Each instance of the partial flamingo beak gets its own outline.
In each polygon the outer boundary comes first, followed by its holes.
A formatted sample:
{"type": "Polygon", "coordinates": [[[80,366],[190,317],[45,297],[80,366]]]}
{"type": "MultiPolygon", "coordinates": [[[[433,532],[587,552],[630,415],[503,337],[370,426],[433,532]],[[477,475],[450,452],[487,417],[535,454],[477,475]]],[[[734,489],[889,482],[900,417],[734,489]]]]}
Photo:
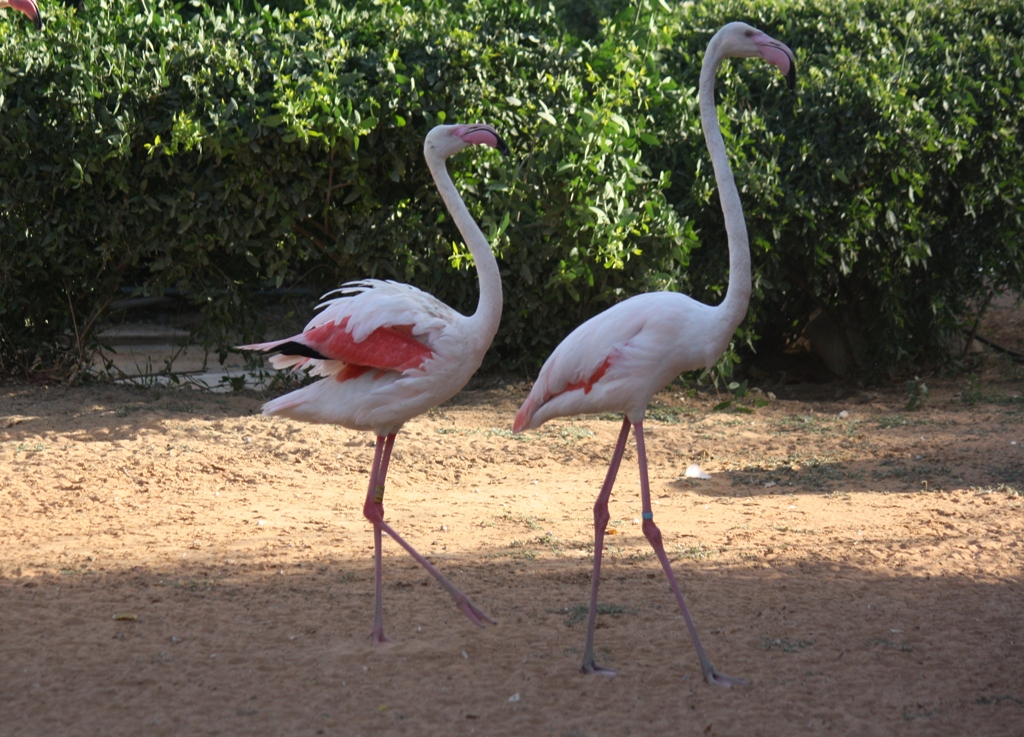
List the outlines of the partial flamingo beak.
{"type": "Polygon", "coordinates": [[[33,21],[37,29],[41,29],[42,25],[42,21],[36,0],[0,0],[0,7],[4,7],[8,6],[25,14],[33,21]]]}
{"type": "Polygon", "coordinates": [[[795,88],[796,73],[795,56],[791,48],[760,31],[754,39],[762,58],[766,61],[778,67],[781,72],[786,78],[788,85],[791,90],[795,88]]]}
{"type": "Polygon", "coordinates": [[[502,154],[509,155],[509,148],[502,138],[492,126],[485,124],[476,124],[474,125],[464,125],[456,129],[456,134],[469,144],[482,144],[497,148],[502,154]]]}

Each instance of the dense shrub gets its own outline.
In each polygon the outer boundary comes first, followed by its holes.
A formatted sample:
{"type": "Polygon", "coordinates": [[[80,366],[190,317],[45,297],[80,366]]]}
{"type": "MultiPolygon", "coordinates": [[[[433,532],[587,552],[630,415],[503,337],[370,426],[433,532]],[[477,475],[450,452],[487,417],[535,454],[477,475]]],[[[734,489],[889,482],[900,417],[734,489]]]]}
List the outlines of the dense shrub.
{"type": "Polygon", "coordinates": [[[222,347],[262,332],[260,290],[302,283],[318,291],[366,275],[410,281],[468,312],[477,298],[470,264],[422,163],[422,137],[438,121],[485,120],[502,129],[514,152],[508,161],[476,149],[451,164],[458,185],[499,253],[506,293],[506,313],[489,362],[515,368],[534,365],[577,323],[624,296],[651,288],[684,289],[705,300],[717,301],[726,281],[728,253],[696,108],[696,83],[704,47],[713,30],[728,19],[746,19],[793,46],[798,56],[798,92],[790,95],[767,64],[725,64],[719,82],[721,116],[743,197],[754,252],[755,294],[741,337],[769,349],[794,338],[815,309],[871,337],[864,367],[878,371],[935,346],[991,288],[1021,288],[1022,140],[1021,115],[1024,13],[1017,2],[709,3],[613,2],[537,4],[504,1],[358,0],[301,5],[293,0],[262,8],[250,0],[175,7],[164,0],[105,0],[71,13],[53,7],[42,34],[11,24],[0,42],[0,371],[68,367],[87,355],[91,332],[126,286],[151,294],[176,287],[204,310],[200,339],[222,347]]]}
{"type": "MultiPolygon", "coordinates": [[[[732,147],[738,179],[744,181],[758,283],[752,325],[776,343],[792,338],[815,309],[821,308],[854,342],[865,345],[864,365],[873,370],[889,369],[908,358],[943,355],[946,341],[995,290],[1024,288],[1024,170],[1019,166],[1024,150],[1024,5],[1012,2],[887,2],[759,4],[722,3],[697,18],[683,11],[663,26],[675,30],[664,48],[693,55],[701,50],[691,31],[695,22],[712,27],[741,13],[785,39],[797,50],[802,76],[793,103],[764,99],[766,84],[742,85],[739,79],[721,86],[725,116],[736,122],[732,147]]],[[[682,213],[691,214],[701,234],[718,233],[717,219],[687,206],[689,195],[707,191],[687,176],[695,168],[682,168],[676,182],[681,191],[668,195],[682,213]]],[[[694,268],[702,274],[708,265],[704,258],[721,249],[705,249],[695,254],[694,268]]]]}
{"type": "Polygon", "coordinates": [[[365,275],[409,280],[463,309],[471,309],[477,289],[457,234],[450,225],[422,162],[422,135],[437,121],[486,119],[505,132],[516,153],[507,163],[474,152],[471,162],[457,161],[457,182],[505,263],[508,316],[495,355],[514,364],[541,353],[564,335],[564,327],[643,279],[648,263],[685,264],[686,233],[642,163],[636,133],[618,108],[632,104],[621,92],[630,79],[596,80],[575,45],[568,45],[553,15],[505,2],[468,4],[458,13],[445,2],[340,4],[288,14],[276,10],[238,16],[231,6],[184,21],[170,5],[109,2],[69,17],[57,13],[42,36],[22,35],[1,47],[4,66],[17,71],[5,80],[0,129],[6,151],[0,194],[3,284],[0,288],[0,352],[7,368],[72,354],[123,284],[158,293],[171,286],[186,292],[208,314],[206,339],[223,343],[260,329],[251,290],[300,280],[322,289],[365,275]],[[646,257],[632,266],[623,255],[642,247],[646,257]]]}

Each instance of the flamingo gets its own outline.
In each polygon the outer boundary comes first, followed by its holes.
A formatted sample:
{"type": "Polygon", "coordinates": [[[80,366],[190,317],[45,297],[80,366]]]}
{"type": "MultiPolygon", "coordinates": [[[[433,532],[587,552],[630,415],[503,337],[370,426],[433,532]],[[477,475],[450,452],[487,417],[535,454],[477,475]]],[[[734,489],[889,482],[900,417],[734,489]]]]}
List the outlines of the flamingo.
{"type": "Polygon", "coordinates": [[[464,316],[429,294],[407,284],[371,279],[348,283],[324,296],[321,312],[312,319],[301,334],[271,342],[243,346],[239,349],[276,354],[269,360],[275,368],[310,369],[310,374],[324,377],[318,381],[264,404],[263,415],[276,415],[309,422],[334,424],[376,434],[376,445],[363,512],[374,528],[375,610],[371,641],[378,646],[392,643],[384,633],[382,602],[382,531],[396,541],[450,593],[459,608],[476,626],[495,623],[384,521],[383,500],[387,471],[396,435],[405,422],[454,396],[477,370],[498,329],[502,308],[502,288],[498,266],[489,244],[458,193],[447,171],[445,160],[472,144],[484,144],[508,153],[507,145],[491,125],[438,125],[425,136],[424,156],[437,187],[476,264],[481,295],[474,315],[464,316]]]}
{"type": "Polygon", "coordinates": [[[712,366],[722,354],[747,311],[751,288],[750,256],[744,216],[718,122],[714,98],[714,80],[723,57],[759,57],[779,68],[792,88],[795,83],[795,58],[790,48],[745,23],[735,22],[723,26],[708,43],[699,80],[699,105],[705,138],[716,176],[728,236],[730,272],[726,298],[717,306],[709,306],[679,293],[659,292],[636,295],[606,310],[576,328],[550,355],[514,420],[514,432],[532,429],[555,417],[623,411],[623,423],[605,479],[594,507],[595,546],[587,632],[581,672],[615,675],[594,661],[594,634],[604,534],[609,519],[608,502],[632,425],[636,439],[642,502],[643,532],[657,555],[691,635],[707,683],[727,687],[748,683],[716,671],[705,653],[664,550],[661,534],[653,519],[643,428],[644,414],[652,396],[682,372],[712,366]]]}
{"type": "Polygon", "coordinates": [[[23,13],[31,19],[35,25],[37,30],[42,28],[42,21],[36,0],[0,0],[0,9],[9,7],[14,9],[23,13]]]}

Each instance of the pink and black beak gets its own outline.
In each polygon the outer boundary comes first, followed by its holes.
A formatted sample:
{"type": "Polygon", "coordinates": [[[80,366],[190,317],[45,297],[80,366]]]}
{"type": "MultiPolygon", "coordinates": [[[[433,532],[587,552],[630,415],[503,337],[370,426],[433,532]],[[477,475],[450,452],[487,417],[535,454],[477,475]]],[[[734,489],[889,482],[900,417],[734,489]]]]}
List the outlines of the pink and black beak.
{"type": "Polygon", "coordinates": [[[31,19],[38,30],[42,28],[42,21],[36,0],[0,0],[0,7],[9,7],[23,13],[31,19]]]}
{"type": "Polygon", "coordinates": [[[791,91],[795,89],[796,77],[796,68],[795,57],[791,49],[787,46],[779,42],[776,42],[781,52],[788,56],[789,62],[789,68],[785,75],[788,86],[791,91]]]}
{"type": "Polygon", "coordinates": [[[796,73],[795,55],[791,49],[786,45],[761,32],[755,31],[752,38],[757,45],[763,59],[778,67],[785,77],[788,85],[791,90],[795,89],[796,73]]]}
{"type": "Polygon", "coordinates": [[[485,124],[473,124],[471,125],[458,126],[457,129],[461,138],[468,143],[489,145],[496,149],[505,156],[511,152],[503,139],[492,126],[485,124]]]}

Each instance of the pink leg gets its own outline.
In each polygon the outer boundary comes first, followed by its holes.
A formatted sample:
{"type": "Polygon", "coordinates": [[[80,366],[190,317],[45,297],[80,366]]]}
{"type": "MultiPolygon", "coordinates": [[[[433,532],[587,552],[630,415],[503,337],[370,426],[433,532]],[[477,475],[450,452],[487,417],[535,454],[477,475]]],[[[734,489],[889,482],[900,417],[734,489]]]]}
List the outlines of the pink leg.
{"type": "Polygon", "coordinates": [[[486,623],[497,624],[480,610],[456,587],[383,520],[383,500],[385,480],[395,436],[391,434],[386,438],[378,437],[374,465],[371,475],[370,487],[364,506],[364,516],[374,525],[375,537],[375,567],[376,571],[375,604],[375,623],[371,638],[375,641],[389,641],[383,635],[381,604],[382,592],[381,533],[385,532],[402,547],[442,585],[452,596],[460,610],[475,624],[482,626],[486,623]]]}
{"type": "Polygon", "coordinates": [[[595,533],[594,558],[588,620],[588,626],[581,672],[589,674],[597,673],[614,677],[616,671],[599,666],[595,661],[593,641],[596,622],[598,591],[605,530],[610,517],[608,509],[608,502],[621,461],[629,434],[630,424],[628,418],[624,418],[623,424],[604,483],[594,506],[594,521],[595,533]]]}
{"type": "Polygon", "coordinates": [[[710,662],[700,642],[695,626],[689,613],[665,552],[660,531],[654,522],[650,496],[650,490],[642,421],[634,425],[637,447],[642,500],[643,531],[661,563],[689,631],[697,653],[705,680],[710,684],[726,687],[737,685],[750,685],[745,680],[728,676],[716,671],[710,662]]]}
{"type": "MultiPolygon", "coordinates": [[[[394,439],[393,433],[386,438],[378,436],[367,496],[364,508],[372,506],[378,516],[383,517],[383,495],[387,469],[385,457],[389,458],[394,439]]],[[[388,645],[393,642],[385,635],[383,627],[382,594],[383,590],[382,575],[382,532],[379,526],[374,524],[374,533],[375,550],[374,557],[375,579],[375,606],[374,625],[371,631],[371,641],[376,645],[388,645]]]]}

